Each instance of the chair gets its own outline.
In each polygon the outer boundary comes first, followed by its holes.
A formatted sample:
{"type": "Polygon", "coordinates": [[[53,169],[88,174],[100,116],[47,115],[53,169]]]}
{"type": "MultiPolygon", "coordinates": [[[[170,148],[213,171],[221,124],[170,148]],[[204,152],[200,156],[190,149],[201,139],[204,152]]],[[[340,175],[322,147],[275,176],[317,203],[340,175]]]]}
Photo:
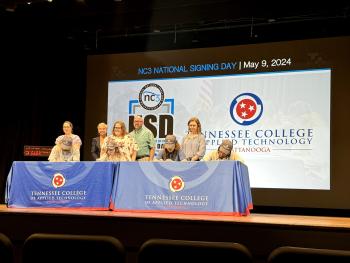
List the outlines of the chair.
{"type": "Polygon", "coordinates": [[[252,258],[251,254],[246,247],[238,243],[218,242],[191,241],[159,239],[150,239],[143,244],[140,249],[138,255],[138,263],[154,263],[191,262],[201,262],[199,263],[208,262],[237,262],[244,263],[252,262],[252,258]]]}
{"type": "Polygon", "coordinates": [[[0,234],[0,262],[8,263],[12,263],[14,260],[14,249],[13,245],[11,241],[8,237],[1,233],[0,234]]]}
{"type": "Polygon", "coordinates": [[[284,246],[285,247],[280,247],[272,251],[268,259],[268,263],[290,263],[295,262],[299,263],[308,262],[315,262],[320,263],[324,262],[337,263],[341,263],[350,262],[350,251],[338,250],[321,249],[309,248],[296,247],[284,246]]]}
{"type": "Polygon", "coordinates": [[[34,262],[38,263],[43,262],[48,262],[52,263],[55,262],[66,263],[70,262],[74,263],[81,262],[108,262],[121,263],[125,262],[125,250],[120,241],[113,237],[109,236],[79,235],[51,234],[41,234],[37,233],[30,236],[26,239],[23,248],[23,262],[34,262]]]}

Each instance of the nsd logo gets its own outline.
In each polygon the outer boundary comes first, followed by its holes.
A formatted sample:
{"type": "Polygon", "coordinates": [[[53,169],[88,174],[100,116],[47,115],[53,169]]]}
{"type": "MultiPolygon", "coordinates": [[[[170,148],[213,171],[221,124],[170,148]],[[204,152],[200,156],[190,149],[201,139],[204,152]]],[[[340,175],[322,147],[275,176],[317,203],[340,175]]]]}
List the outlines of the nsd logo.
{"type": "Polygon", "coordinates": [[[54,176],[52,180],[52,184],[54,188],[58,188],[64,186],[66,180],[65,179],[63,175],[59,173],[55,173],[57,174],[54,174],[54,176]]]}
{"type": "Polygon", "coordinates": [[[167,134],[173,134],[174,117],[174,99],[172,98],[165,99],[165,95],[163,90],[161,86],[155,83],[149,83],[142,87],[138,95],[138,100],[129,100],[129,133],[134,129],[133,127],[134,115],[141,115],[144,119],[144,124],[153,134],[155,138],[161,139],[165,138],[167,134]]]}
{"type": "Polygon", "coordinates": [[[245,126],[253,124],[259,120],[262,115],[263,111],[263,104],[261,100],[257,95],[250,93],[243,93],[239,95],[231,102],[230,111],[231,118],[237,123],[245,126]]]}
{"type": "Polygon", "coordinates": [[[172,177],[169,183],[169,189],[173,192],[177,192],[183,190],[183,189],[185,185],[185,183],[182,178],[178,176],[173,176],[175,177],[172,177]]]}

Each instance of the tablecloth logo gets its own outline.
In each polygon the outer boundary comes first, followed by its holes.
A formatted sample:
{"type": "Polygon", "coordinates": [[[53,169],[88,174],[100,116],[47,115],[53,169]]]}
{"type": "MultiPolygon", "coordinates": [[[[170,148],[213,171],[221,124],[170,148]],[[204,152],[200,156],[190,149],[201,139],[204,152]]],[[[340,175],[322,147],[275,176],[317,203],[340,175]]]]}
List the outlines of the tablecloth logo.
{"type": "Polygon", "coordinates": [[[169,185],[169,187],[172,192],[176,192],[180,191],[184,188],[185,184],[185,183],[182,178],[178,176],[175,176],[171,178],[169,185]]]}
{"type": "Polygon", "coordinates": [[[58,188],[64,186],[65,182],[66,181],[64,175],[60,173],[56,173],[55,175],[54,173],[54,176],[52,180],[52,185],[55,187],[53,188],[58,188]]]}
{"type": "Polygon", "coordinates": [[[242,93],[235,98],[231,103],[230,109],[230,113],[231,117],[237,124],[246,126],[254,123],[258,121],[262,115],[263,111],[263,104],[261,100],[257,95],[250,93],[242,93]]]}

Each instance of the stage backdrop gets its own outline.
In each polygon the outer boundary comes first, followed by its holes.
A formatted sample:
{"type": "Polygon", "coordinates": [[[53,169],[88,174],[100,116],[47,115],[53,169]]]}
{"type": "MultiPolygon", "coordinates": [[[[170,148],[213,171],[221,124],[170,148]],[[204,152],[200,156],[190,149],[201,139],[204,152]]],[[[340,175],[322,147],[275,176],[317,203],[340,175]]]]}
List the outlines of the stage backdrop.
{"type": "MultiPolygon", "coordinates": [[[[113,123],[117,120],[123,120],[132,129],[133,115],[139,114],[144,116],[146,125],[157,137],[157,149],[161,147],[166,134],[175,134],[179,142],[187,132],[187,122],[193,115],[200,119],[207,144],[207,151],[217,149],[223,138],[232,140],[235,152],[240,154],[249,168],[251,186],[257,188],[319,189],[330,190],[330,91],[331,69],[317,69],[231,75],[180,78],[154,79],[109,82],[108,93],[108,121],[110,134],[113,123]]],[[[245,66],[242,61],[229,63],[151,68],[153,74],[168,73],[174,71],[179,73],[202,70],[206,67],[229,67],[238,69],[245,66]]]]}

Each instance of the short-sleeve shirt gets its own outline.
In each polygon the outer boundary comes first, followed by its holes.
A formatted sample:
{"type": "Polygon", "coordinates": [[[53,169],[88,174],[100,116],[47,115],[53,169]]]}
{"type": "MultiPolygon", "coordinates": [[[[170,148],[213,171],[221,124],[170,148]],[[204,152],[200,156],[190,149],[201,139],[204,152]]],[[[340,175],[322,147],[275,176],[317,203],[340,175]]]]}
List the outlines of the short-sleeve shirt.
{"type": "Polygon", "coordinates": [[[149,156],[150,154],[150,149],[155,147],[155,140],[152,132],[147,128],[143,126],[141,128],[137,130],[133,130],[133,131],[129,133],[135,140],[137,144],[139,149],[137,153],[137,157],[142,157],[149,156]]]}
{"type": "Polygon", "coordinates": [[[244,162],[240,155],[234,152],[231,152],[231,154],[229,158],[219,159],[219,157],[218,150],[213,150],[205,155],[202,160],[205,161],[225,160],[230,160],[241,161],[243,164],[244,162]]]}
{"type": "MultiPolygon", "coordinates": [[[[82,142],[79,136],[74,134],[71,134],[70,136],[72,139],[72,144],[76,146],[79,146],[79,148],[82,144],[82,142]]],[[[55,142],[56,145],[60,143],[61,143],[61,142],[66,135],[62,135],[58,136],[55,142]]]]}
{"type": "Polygon", "coordinates": [[[138,150],[138,146],[135,141],[133,137],[132,137],[128,134],[127,134],[122,138],[111,135],[107,136],[101,148],[101,157],[97,160],[100,161],[132,161],[132,154],[136,151],[138,150]],[[107,149],[107,144],[110,138],[111,139],[112,139],[115,143],[117,147],[117,153],[116,153],[112,156],[108,156],[107,149]]]}

